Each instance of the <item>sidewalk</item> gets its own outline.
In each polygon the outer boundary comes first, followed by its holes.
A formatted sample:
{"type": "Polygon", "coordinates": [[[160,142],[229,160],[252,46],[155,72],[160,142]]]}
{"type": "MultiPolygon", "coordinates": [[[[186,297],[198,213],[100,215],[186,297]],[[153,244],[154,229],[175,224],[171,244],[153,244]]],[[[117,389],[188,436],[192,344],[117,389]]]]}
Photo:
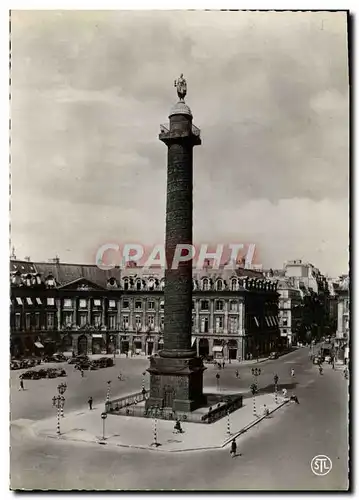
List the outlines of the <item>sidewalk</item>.
{"type": "MultiPolygon", "coordinates": [[[[61,435],[60,439],[124,447],[171,452],[190,451],[221,448],[227,445],[231,439],[245,432],[254,425],[260,422],[264,417],[263,405],[265,404],[271,413],[288,402],[280,396],[276,406],[273,393],[256,396],[256,405],[258,417],[253,416],[253,404],[252,399],[244,399],[242,408],[230,414],[230,434],[228,434],[228,421],[227,416],[212,424],[182,423],[184,434],[177,434],[173,433],[174,421],[157,420],[157,436],[158,446],[151,446],[154,440],[154,419],[108,415],[105,424],[105,442],[102,438],[102,423],[101,414],[104,409],[101,405],[91,411],[87,409],[67,414],[61,421],[61,435]]],[[[39,436],[56,439],[56,417],[36,422],[32,427],[32,431],[39,436]]]]}

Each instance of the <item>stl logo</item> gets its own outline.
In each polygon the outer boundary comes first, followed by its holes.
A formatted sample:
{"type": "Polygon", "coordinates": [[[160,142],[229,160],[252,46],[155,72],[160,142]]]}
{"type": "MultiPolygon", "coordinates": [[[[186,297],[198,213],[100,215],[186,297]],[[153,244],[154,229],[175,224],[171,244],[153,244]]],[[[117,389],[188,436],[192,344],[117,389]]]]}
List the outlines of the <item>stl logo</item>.
{"type": "Polygon", "coordinates": [[[311,463],[311,467],[312,471],[315,475],[322,476],[326,475],[331,471],[332,467],[332,462],[330,458],[325,455],[317,455],[312,459],[311,463]]]}

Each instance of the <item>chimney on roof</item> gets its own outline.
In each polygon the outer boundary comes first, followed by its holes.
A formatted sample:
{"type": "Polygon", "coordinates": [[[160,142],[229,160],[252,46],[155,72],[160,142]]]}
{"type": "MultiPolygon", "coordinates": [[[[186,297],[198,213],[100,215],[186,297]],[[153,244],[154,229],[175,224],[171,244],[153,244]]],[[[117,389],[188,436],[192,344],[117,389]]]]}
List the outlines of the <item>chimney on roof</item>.
{"type": "Polygon", "coordinates": [[[24,260],[28,262],[30,262],[31,259],[30,256],[25,256],[24,260]]]}

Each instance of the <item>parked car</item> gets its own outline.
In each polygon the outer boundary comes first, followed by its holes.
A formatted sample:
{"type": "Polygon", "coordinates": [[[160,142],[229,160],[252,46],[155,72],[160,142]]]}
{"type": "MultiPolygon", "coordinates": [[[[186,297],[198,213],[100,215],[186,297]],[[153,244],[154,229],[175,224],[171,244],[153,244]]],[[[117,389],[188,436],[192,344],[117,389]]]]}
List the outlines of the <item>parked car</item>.
{"type": "Polygon", "coordinates": [[[37,380],[42,378],[38,371],[34,370],[29,370],[20,375],[20,378],[23,379],[37,380]]]}
{"type": "Polygon", "coordinates": [[[269,356],[269,359],[275,359],[279,358],[279,353],[277,352],[271,352],[269,356]]]}
{"type": "Polygon", "coordinates": [[[85,355],[80,355],[82,356],[77,356],[70,358],[69,357],[68,363],[71,364],[80,364],[84,362],[90,362],[90,359],[85,355]]]}

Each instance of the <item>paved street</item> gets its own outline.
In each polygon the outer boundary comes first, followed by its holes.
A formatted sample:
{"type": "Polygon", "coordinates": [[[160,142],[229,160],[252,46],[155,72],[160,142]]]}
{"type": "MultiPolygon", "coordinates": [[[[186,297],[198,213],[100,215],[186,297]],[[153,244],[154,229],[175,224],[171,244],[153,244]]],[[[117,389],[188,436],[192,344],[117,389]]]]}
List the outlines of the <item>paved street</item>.
{"type": "MultiPolygon", "coordinates": [[[[36,438],[28,430],[23,419],[35,420],[50,415],[53,410],[48,402],[48,394],[33,387],[40,382],[33,381],[28,391],[23,393],[16,391],[16,383],[12,383],[13,420],[17,421],[12,429],[11,474],[12,488],[158,489],[217,489],[221,490],[252,489],[286,489],[343,490],[347,488],[347,463],[348,459],[347,440],[347,383],[342,373],[325,366],[323,376],[319,376],[317,367],[312,365],[308,358],[308,349],[301,349],[278,360],[260,363],[263,374],[260,378],[260,387],[270,386],[274,372],[278,373],[280,383],[291,386],[290,368],[295,367],[295,391],[300,401],[299,405],[288,405],[274,413],[271,418],[263,421],[238,440],[238,447],[241,455],[231,460],[228,449],[172,454],[157,452],[120,449],[115,450],[98,445],[62,442],[51,439],[36,438]],[[330,457],[333,463],[333,470],[324,477],[315,476],[310,469],[311,458],[322,453],[330,457]],[[29,402],[27,407],[20,397],[27,398],[29,402]]],[[[76,387],[71,388],[72,382],[71,373],[68,381],[69,405],[81,407],[91,387],[94,398],[101,398],[104,392],[103,386],[110,372],[114,380],[115,368],[90,373],[91,379],[86,382],[75,373],[76,384],[84,386],[83,397],[75,394],[76,387]]],[[[222,387],[243,386],[247,392],[251,378],[250,367],[242,368],[234,364],[220,371],[222,387]],[[238,382],[234,374],[238,367],[241,377],[238,382]]],[[[141,382],[141,372],[148,362],[144,359],[121,360],[122,372],[131,373],[122,391],[127,392],[138,388],[141,382]]],[[[210,366],[205,375],[206,386],[212,385],[216,370],[210,366]]],[[[50,380],[45,382],[56,387],[56,380],[50,380]]]]}

